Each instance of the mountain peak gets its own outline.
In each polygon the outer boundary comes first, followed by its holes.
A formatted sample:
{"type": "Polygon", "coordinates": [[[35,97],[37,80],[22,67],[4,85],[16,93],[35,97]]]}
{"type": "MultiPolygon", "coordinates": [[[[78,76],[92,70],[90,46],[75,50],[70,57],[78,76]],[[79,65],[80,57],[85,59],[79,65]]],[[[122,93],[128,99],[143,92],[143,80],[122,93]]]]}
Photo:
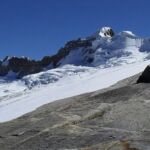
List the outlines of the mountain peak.
{"type": "Polygon", "coordinates": [[[119,33],[121,36],[132,37],[136,37],[136,35],[131,31],[123,31],[119,33]]]}
{"type": "Polygon", "coordinates": [[[29,58],[25,57],[18,58],[18,57],[7,57],[0,62],[0,76],[5,76],[12,72],[16,74],[18,78],[22,77],[26,75],[40,72],[44,70],[51,69],[59,67],[66,65],[84,66],[93,67],[98,67],[103,68],[122,65],[146,60],[150,58],[150,40],[145,38],[140,38],[136,36],[130,31],[124,31],[115,34],[114,30],[110,27],[103,27],[94,34],[86,38],[79,38],[75,40],[68,41],[62,48],[60,48],[56,55],[51,56],[47,56],[43,57],[43,59],[38,61],[34,60],[30,60],[29,58]]]}
{"type": "Polygon", "coordinates": [[[112,28],[110,27],[102,27],[100,30],[99,35],[102,37],[113,37],[115,34],[112,28]]]}

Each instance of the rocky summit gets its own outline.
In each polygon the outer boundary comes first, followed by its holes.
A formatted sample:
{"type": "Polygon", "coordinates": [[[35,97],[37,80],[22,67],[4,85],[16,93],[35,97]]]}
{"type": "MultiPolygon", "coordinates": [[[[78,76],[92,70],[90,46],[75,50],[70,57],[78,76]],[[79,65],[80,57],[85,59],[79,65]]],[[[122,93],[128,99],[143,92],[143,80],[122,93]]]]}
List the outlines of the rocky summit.
{"type": "Polygon", "coordinates": [[[45,105],[39,108],[32,112],[12,121],[0,124],[0,149],[3,150],[150,150],[150,133],[149,135],[150,128],[150,117],[149,113],[150,107],[150,84],[142,83],[137,83],[141,74],[136,75],[131,77],[118,82],[118,83],[108,88],[101,90],[77,96],[65,99],[51,103],[45,105]]]}
{"type": "Polygon", "coordinates": [[[99,35],[102,37],[112,37],[116,34],[115,33],[111,27],[103,27],[100,31],[99,35]]]}

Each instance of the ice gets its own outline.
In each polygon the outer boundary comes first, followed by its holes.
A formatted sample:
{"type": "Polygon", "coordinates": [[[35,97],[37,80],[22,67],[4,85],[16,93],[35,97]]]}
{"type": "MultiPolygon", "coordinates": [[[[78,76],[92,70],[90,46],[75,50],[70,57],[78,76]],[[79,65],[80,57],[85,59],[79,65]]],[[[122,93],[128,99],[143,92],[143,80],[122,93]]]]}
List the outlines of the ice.
{"type": "MultiPolygon", "coordinates": [[[[10,94],[9,98],[3,98],[0,103],[0,122],[3,122],[11,120],[16,118],[22,115],[32,111],[41,106],[48,103],[61,99],[93,91],[108,87],[118,81],[128,77],[136,74],[144,70],[145,67],[149,64],[150,64],[150,61],[144,61],[142,62],[141,62],[125,65],[115,67],[105,68],[105,69],[85,67],[68,66],[65,68],[59,68],[45,73],[45,72],[38,74],[34,75],[30,75],[30,78],[28,77],[29,80],[33,79],[38,81],[41,76],[49,76],[48,74],[53,72],[56,76],[59,76],[57,82],[47,84],[39,86],[40,87],[32,88],[31,90],[27,90],[22,82],[24,82],[19,80],[14,83],[9,84],[10,88],[9,89],[12,93],[12,89],[16,92],[12,95],[10,94]],[[69,71],[64,71],[67,70],[69,71]]],[[[0,89],[4,89],[3,85],[0,89]]]]}

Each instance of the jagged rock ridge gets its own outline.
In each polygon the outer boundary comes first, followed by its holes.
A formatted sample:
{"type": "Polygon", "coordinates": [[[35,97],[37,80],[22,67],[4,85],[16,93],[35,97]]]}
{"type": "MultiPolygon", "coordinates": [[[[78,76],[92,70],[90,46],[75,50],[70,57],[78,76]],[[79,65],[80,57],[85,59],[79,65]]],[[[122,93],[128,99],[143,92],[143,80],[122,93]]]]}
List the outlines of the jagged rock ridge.
{"type": "Polygon", "coordinates": [[[70,52],[70,51],[83,47],[85,48],[92,45],[91,41],[94,39],[85,40],[77,39],[78,40],[69,41],[64,47],[60,49],[56,55],[50,56],[46,56],[42,58],[42,59],[38,61],[29,59],[30,58],[24,57],[19,58],[14,56],[15,57],[10,57],[8,56],[3,59],[0,63],[0,76],[6,76],[9,72],[13,72],[16,73],[16,77],[19,78],[20,78],[26,75],[40,72],[46,68],[47,67],[49,68],[47,69],[55,68],[59,66],[59,61],[67,56],[70,52]]]}

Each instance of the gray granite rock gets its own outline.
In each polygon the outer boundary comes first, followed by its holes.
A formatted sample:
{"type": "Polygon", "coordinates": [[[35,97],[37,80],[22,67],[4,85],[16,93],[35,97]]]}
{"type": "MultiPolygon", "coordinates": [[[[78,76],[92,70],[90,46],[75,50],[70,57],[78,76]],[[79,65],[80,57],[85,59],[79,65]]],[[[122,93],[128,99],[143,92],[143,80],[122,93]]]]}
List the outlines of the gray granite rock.
{"type": "Polygon", "coordinates": [[[53,102],[45,105],[32,112],[12,121],[0,124],[0,150],[150,150],[150,112],[149,114],[150,106],[150,84],[146,84],[142,83],[136,84],[136,81],[139,75],[137,75],[119,82],[115,85],[109,88],[73,97],[53,102]]]}

